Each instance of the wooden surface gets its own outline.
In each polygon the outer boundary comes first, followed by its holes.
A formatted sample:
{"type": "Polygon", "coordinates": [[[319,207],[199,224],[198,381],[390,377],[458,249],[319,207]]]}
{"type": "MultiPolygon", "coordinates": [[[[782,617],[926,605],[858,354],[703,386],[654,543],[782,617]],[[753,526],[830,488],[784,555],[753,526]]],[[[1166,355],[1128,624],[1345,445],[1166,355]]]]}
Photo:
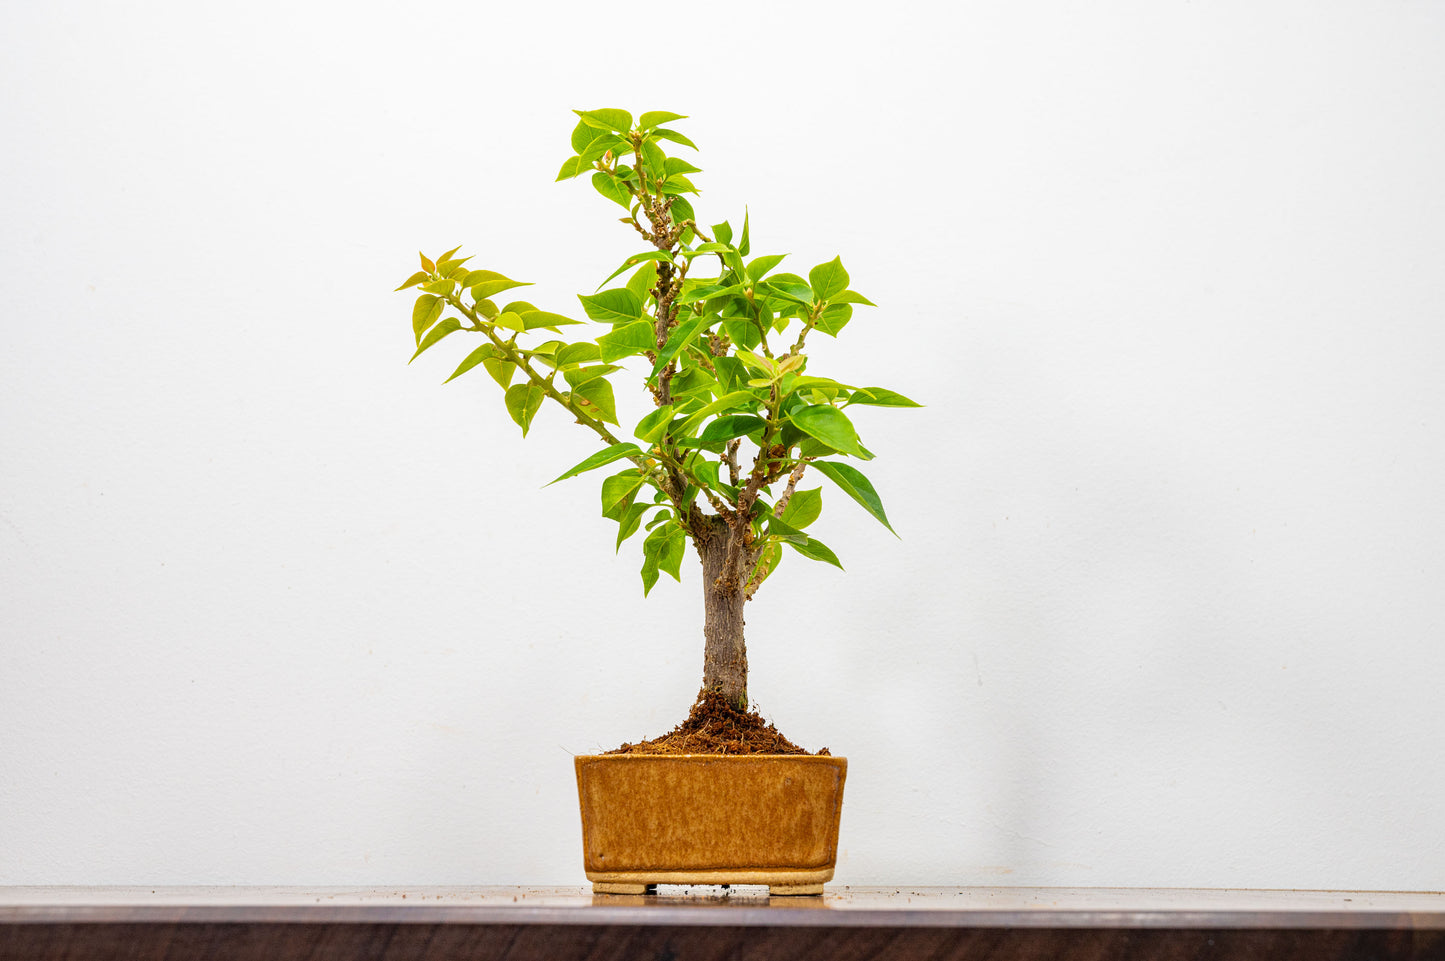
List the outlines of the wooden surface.
{"type": "Polygon", "coordinates": [[[66,959],[343,959],[454,959],[644,961],[812,959],[989,959],[995,961],[1053,958],[1163,959],[1445,959],[1445,894],[1422,893],[1100,889],[832,887],[821,898],[768,898],[765,889],[662,889],[658,896],[595,896],[583,888],[494,887],[404,888],[0,888],[0,961],[66,959]]]}

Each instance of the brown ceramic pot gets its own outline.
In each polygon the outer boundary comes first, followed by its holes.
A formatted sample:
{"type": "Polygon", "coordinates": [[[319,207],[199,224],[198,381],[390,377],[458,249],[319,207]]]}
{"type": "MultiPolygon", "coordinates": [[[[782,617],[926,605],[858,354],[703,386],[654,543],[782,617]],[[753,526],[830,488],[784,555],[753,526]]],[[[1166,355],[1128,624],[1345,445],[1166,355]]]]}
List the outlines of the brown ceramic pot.
{"type": "Polygon", "coordinates": [[[771,894],[819,894],[834,873],[846,758],[823,756],[791,755],[606,755],[575,757],[582,822],[585,872],[596,893],[642,894],[657,884],[767,884],[771,894]]]}

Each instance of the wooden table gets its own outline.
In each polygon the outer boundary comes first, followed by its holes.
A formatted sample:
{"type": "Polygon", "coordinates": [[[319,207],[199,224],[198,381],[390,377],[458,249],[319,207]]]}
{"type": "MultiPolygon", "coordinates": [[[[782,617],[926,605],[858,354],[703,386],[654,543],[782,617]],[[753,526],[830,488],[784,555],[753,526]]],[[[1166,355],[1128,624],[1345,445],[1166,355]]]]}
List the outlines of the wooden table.
{"type": "Polygon", "coordinates": [[[1445,893],[1026,888],[852,887],[830,885],[823,897],[769,898],[765,889],[666,888],[654,896],[595,896],[583,888],[504,887],[250,888],[150,888],[0,887],[0,961],[119,959],[305,959],[319,961],[367,959],[507,959],[511,961],[701,961],[795,959],[826,961],[990,959],[1268,959],[1272,961],[1355,959],[1445,959],[1445,893]]]}

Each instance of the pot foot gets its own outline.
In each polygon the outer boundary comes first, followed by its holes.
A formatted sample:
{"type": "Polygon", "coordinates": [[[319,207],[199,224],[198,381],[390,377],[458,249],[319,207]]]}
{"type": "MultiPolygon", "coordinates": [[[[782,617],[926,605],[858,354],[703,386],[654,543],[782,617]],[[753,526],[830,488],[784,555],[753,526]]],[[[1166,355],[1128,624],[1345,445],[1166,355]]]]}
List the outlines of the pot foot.
{"type": "Polygon", "coordinates": [[[604,882],[593,882],[593,894],[636,895],[654,894],[656,890],[655,885],[642,883],[604,882]]]}
{"type": "Polygon", "coordinates": [[[784,896],[805,896],[822,895],[824,886],[821,882],[814,884],[769,884],[769,897],[784,896]]]}

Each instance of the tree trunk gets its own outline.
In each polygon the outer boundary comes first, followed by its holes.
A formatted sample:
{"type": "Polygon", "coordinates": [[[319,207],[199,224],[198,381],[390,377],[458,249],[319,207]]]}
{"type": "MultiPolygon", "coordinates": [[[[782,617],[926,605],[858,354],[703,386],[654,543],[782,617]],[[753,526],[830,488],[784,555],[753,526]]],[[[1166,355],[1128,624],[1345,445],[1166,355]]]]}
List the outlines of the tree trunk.
{"type": "Polygon", "coordinates": [[[728,570],[728,547],[732,533],[723,517],[708,517],[706,535],[695,540],[702,562],[705,618],[704,629],[705,642],[703,691],[719,691],[733,704],[747,710],[747,661],[744,637],[744,616],[745,591],[738,570],[728,570]]]}

